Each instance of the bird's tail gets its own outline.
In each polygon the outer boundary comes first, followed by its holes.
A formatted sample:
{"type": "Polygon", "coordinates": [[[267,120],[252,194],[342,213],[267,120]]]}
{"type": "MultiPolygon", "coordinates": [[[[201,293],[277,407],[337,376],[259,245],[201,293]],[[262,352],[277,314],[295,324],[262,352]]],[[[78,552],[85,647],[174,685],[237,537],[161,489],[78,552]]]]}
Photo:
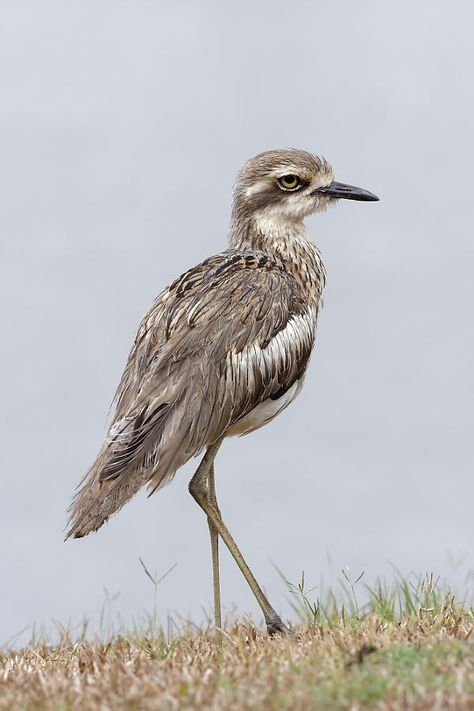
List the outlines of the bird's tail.
{"type": "Polygon", "coordinates": [[[100,452],[96,460],[86,476],[81,483],[68,510],[68,520],[66,538],[79,538],[99,529],[111,515],[121,509],[129,500],[143,485],[146,481],[146,474],[137,472],[111,479],[101,479],[101,473],[104,467],[105,452],[100,452]]]}
{"type": "MultiPolygon", "coordinates": [[[[105,442],[89,472],[81,483],[69,509],[69,518],[66,537],[80,538],[96,530],[114,513],[121,509],[142,486],[148,483],[150,494],[171,481],[175,472],[193,456],[199,454],[208,443],[214,441],[221,430],[209,432],[213,418],[213,398],[202,398],[202,389],[190,388],[180,390],[177,386],[170,385],[157,396],[153,390],[142,396],[133,409],[120,416],[113,422],[105,442]]],[[[221,415],[217,410],[214,415],[220,423],[221,415]]]]}
{"type": "Polygon", "coordinates": [[[168,409],[168,403],[162,403],[158,406],[152,407],[146,406],[132,417],[123,418],[113,425],[104,444],[91,468],[80,484],[68,511],[68,520],[66,537],[80,538],[100,528],[111,515],[121,509],[129,500],[148,480],[159,458],[159,450],[168,409]]]}

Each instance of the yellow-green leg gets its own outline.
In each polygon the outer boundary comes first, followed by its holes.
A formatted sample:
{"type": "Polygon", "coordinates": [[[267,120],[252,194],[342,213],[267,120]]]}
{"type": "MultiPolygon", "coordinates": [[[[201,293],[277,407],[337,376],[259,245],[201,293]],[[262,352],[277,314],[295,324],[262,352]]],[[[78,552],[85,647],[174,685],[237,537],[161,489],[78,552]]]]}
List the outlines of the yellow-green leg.
{"type": "MultiPolygon", "coordinates": [[[[208,522],[211,544],[213,580],[214,617],[216,633],[216,637],[219,644],[222,644],[222,621],[221,606],[220,583],[219,558],[219,543],[218,532],[208,515],[208,522]]],[[[219,510],[217,503],[215,488],[214,465],[212,461],[209,468],[208,481],[208,489],[209,499],[213,504],[218,512],[219,510]]]]}
{"type": "MultiPolygon", "coordinates": [[[[216,454],[222,442],[222,439],[209,446],[196,472],[189,483],[189,492],[204,511],[207,516],[211,532],[211,544],[213,539],[212,527],[223,540],[233,557],[252,591],[263,613],[269,634],[279,633],[289,633],[288,629],[271,605],[259,585],[223,521],[217,503],[214,489],[212,496],[214,500],[211,500],[211,488],[209,478],[216,454]]],[[[218,560],[213,551],[213,570],[218,569],[218,560]]],[[[214,572],[214,590],[218,592],[218,587],[214,572]]],[[[220,592],[215,593],[219,599],[219,609],[220,607],[220,592]]],[[[215,609],[216,619],[218,615],[215,609]]]]}

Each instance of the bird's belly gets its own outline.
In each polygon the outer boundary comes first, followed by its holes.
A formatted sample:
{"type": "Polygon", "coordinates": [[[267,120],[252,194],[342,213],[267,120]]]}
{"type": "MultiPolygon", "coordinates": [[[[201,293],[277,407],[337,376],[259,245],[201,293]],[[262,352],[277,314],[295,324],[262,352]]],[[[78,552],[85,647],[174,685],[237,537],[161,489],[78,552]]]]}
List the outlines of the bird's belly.
{"type": "Polygon", "coordinates": [[[279,398],[275,400],[269,398],[252,409],[249,413],[239,420],[226,431],[226,436],[243,435],[251,432],[263,426],[268,423],[287,407],[298,395],[303,385],[304,377],[299,378],[301,379],[295,381],[291,387],[279,398]]]}

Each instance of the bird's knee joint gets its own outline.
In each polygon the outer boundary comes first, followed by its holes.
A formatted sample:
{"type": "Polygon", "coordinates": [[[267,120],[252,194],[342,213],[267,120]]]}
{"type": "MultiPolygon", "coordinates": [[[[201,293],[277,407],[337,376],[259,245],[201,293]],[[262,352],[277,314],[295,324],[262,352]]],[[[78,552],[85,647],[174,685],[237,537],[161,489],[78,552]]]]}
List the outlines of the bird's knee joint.
{"type": "Polygon", "coordinates": [[[191,479],[188,486],[188,490],[191,495],[198,503],[202,501],[206,496],[207,492],[205,488],[201,482],[197,482],[191,479]]]}

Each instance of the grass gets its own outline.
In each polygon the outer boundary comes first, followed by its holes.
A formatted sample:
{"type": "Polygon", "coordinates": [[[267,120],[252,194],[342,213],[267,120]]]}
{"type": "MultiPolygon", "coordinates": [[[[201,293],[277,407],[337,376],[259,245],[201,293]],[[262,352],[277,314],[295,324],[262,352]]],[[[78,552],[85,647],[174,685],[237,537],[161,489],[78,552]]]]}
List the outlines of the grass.
{"type": "Polygon", "coordinates": [[[312,600],[302,581],[291,587],[294,611],[298,620],[292,637],[269,638],[249,621],[227,626],[222,650],[217,647],[211,629],[197,630],[190,623],[175,636],[166,635],[157,625],[154,611],[148,631],[116,634],[106,642],[75,639],[63,630],[59,643],[53,646],[38,638],[22,649],[5,651],[0,657],[0,709],[29,711],[110,710],[221,710],[305,710],[373,709],[382,710],[474,709],[474,614],[471,606],[457,602],[452,594],[442,592],[432,576],[416,582],[400,579],[390,589],[380,584],[368,590],[369,600],[363,607],[358,604],[355,587],[358,582],[345,575],[345,602],[328,592],[324,600],[312,600]]]}

